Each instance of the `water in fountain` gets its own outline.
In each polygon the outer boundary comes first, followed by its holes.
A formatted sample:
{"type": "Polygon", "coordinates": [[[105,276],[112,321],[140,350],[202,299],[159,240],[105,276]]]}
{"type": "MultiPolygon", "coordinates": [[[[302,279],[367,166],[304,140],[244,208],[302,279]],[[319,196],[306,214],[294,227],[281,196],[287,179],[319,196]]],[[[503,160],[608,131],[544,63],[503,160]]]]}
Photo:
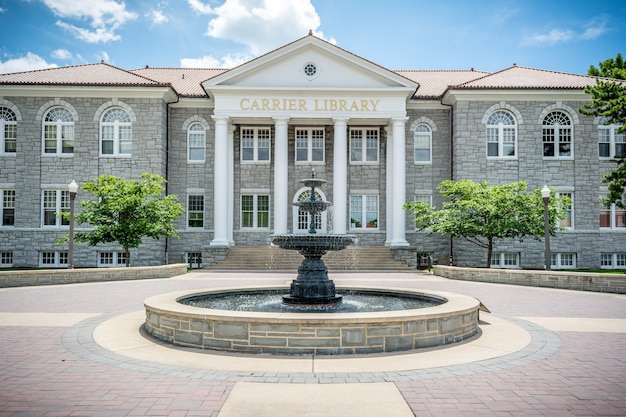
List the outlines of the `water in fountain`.
{"type": "Polygon", "coordinates": [[[337,305],[342,303],[342,296],[335,293],[335,283],[328,278],[328,270],[321,257],[329,251],[340,251],[353,244],[356,236],[333,234],[318,234],[316,228],[315,215],[324,211],[332,204],[327,201],[318,200],[315,196],[315,190],[327,181],[317,178],[313,169],[311,178],[300,180],[306,187],[310,187],[309,200],[299,201],[293,204],[309,213],[311,221],[308,234],[293,234],[273,235],[272,244],[284,249],[297,251],[305,257],[298,269],[298,277],[291,283],[290,294],[283,296],[283,303],[288,305],[305,307],[312,306],[337,305]]]}

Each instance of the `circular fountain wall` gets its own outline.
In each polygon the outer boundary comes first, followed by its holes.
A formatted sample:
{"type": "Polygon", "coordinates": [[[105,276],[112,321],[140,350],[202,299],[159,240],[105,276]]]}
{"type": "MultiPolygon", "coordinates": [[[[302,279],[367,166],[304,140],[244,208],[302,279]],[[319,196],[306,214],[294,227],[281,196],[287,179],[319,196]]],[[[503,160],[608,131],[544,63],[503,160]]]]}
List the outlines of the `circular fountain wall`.
{"type": "Polygon", "coordinates": [[[206,295],[284,290],[276,287],[245,287],[192,292],[186,291],[153,296],[145,301],[146,318],[145,329],[152,336],[175,345],[232,352],[283,354],[291,355],[306,354],[330,355],[398,352],[449,344],[469,338],[478,332],[478,300],[462,295],[432,291],[426,292],[388,288],[341,288],[343,292],[352,291],[367,292],[400,297],[415,297],[442,302],[436,306],[418,309],[356,313],[339,313],[281,312],[273,313],[209,309],[182,304],[180,300],[206,295]]]}

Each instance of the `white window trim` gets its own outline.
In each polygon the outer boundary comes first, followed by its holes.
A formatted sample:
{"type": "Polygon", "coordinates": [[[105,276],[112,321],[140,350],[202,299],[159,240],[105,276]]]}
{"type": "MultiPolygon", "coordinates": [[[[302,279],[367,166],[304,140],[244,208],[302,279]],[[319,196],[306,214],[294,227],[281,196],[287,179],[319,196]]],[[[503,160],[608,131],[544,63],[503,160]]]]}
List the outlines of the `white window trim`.
{"type": "Polygon", "coordinates": [[[414,154],[414,163],[417,165],[427,165],[432,164],[433,151],[432,142],[432,134],[433,130],[432,130],[431,126],[426,123],[419,123],[413,131],[414,135],[414,144],[413,148],[414,154]],[[417,129],[422,126],[428,127],[428,134],[427,132],[429,144],[428,152],[429,150],[429,156],[428,160],[420,161],[417,160],[417,136],[426,136],[426,132],[417,132],[417,129]]]}
{"type": "MultiPolygon", "coordinates": [[[[15,156],[17,152],[7,152],[6,149],[5,126],[10,125],[15,126],[17,132],[17,119],[8,121],[3,118],[0,121],[0,155],[5,156],[15,156]]],[[[8,110],[12,113],[14,117],[16,117],[15,113],[9,108],[5,106],[1,106],[8,110]]],[[[16,146],[17,144],[17,136],[16,139],[16,146]]]]}
{"type": "MultiPolygon", "coordinates": [[[[299,216],[301,208],[293,204],[292,206],[293,232],[297,234],[304,234],[308,233],[309,227],[305,229],[299,229],[299,216]]],[[[321,233],[327,232],[328,228],[328,221],[327,223],[328,216],[327,211],[323,211],[318,214],[321,218],[321,228],[316,230],[321,233]]],[[[308,197],[310,194],[310,188],[306,187],[301,187],[295,194],[292,203],[297,203],[305,192],[308,197]]],[[[326,201],[326,195],[320,189],[316,189],[314,194],[318,195],[321,200],[326,201]]],[[[310,214],[307,214],[307,223],[311,224],[310,223],[310,214]]]]}
{"type": "Polygon", "coordinates": [[[501,269],[520,269],[520,254],[511,252],[494,252],[490,261],[490,268],[501,269]],[[515,265],[505,265],[505,258],[507,255],[511,255],[515,256],[515,265]],[[494,256],[498,258],[498,263],[493,265],[493,260],[494,256]]]}
{"type": "MultiPolygon", "coordinates": [[[[614,203],[608,208],[609,214],[610,227],[599,227],[601,231],[611,231],[622,232],[626,233],[626,226],[622,227],[617,227],[615,221],[616,211],[623,210],[614,203]]],[[[600,203],[600,210],[604,212],[603,207],[607,207],[600,203]]],[[[622,196],[622,201],[626,202],[626,195],[622,196]]],[[[607,194],[601,195],[601,199],[607,197],[607,194]]]]}
{"type": "Polygon", "coordinates": [[[70,157],[74,155],[75,129],[75,123],[70,111],[64,107],[60,106],[56,106],[51,108],[47,111],[42,119],[42,133],[41,137],[42,141],[42,157],[70,157]],[[56,144],[56,152],[46,152],[46,136],[45,138],[46,130],[46,126],[56,126],[56,136],[55,140],[56,144]],[[45,120],[49,113],[56,109],[62,109],[69,113],[73,120],[70,122],[59,120],[53,122],[49,122],[45,120]],[[72,126],[72,152],[63,152],[63,131],[66,126],[72,126]]]}
{"type": "Polygon", "coordinates": [[[253,231],[257,230],[264,231],[270,230],[271,226],[271,198],[269,193],[258,193],[242,192],[240,196],[240,230],[245,231],[253,231]],[[253,196],[253,227],[243,227],[243,213],[242,200],[243,196],[253,196]],[[268,197],[268,227],[258,227],[258,197],[260,196],[268,197]]]}
{"type": "Polygon", "coordinates": [[[518,124],[515,115],[508,111],[501,109],[497,109],[491,113],[489,117],[495,113],[502,112],[511,116],[516,123],[513,125],[505,125],[501,123],[494,125],[487,124],[485,132],[486,136],[486,143],[485,150],[487,159],[491,160],[495,159],[518,160],[518,124]],[[504,152],[504,128],[514,128],[514,155],[505,155],[504,152]],[[497,139],[498,149],[498,156],[493,156],[489,155],[488,144],[494,142],[489,142],[487,133],[490,129],[498,129],[498,135],[497,139]]]}
{"type": "MultiPolygon", "coordinates": [[[[51,229],[53,228],[57,229],[64,228],[68,228],[70,225],[62,225],[62,218],[60,215],[63,209],[62,204],[62,196],[64,192],[68,194],[67,200],[69,204],[69,190],[59,189],[43,188],[41,194],[41,228],[51,229]],[[51,191],[55,192],[55,225],[45,225],[45,191],[51,192],[51,191]]],[[[69,207],[67,209],[69,212],[69,207]]]]}
{"type": "Polygon", "coordinates": [[[0,228],[14,228],[15,224],[16,212],[16,200],[17,196],[14,188],[0,188],[0,228]],[[12,225],[3,225],[4,214],[4,210],[8,208],[13,208],[14,224],[12,225]],[[6,191],[13,191],[13,207],[5,207],[4,202],[5,202],[4,195],[6,191]]]}
{"type": "Polygon", "coordinates": [[[13,266],[13,255],[14,255],[13,251],[0,251],[0,267],[4,268],[8,268],[13,266]],[[11,259],[11,262],[4,262],[5,254],[11,259]]]}
{"type": "Polygon", "coordinates": [[[240,131],[240,162],[243,164],[270,164],[272,159],[272,131],[271,127],[267,126],[241,126],[240,131]],[[258,135],[260,130],[265,130],[269,131],[269,136],[268,159],[266,160],[258,160],[259,144],[259,139],[258,135]],[[243,147],[243,130],[253,130],[253,159],[249,160],[244,160],[243,147]]]}
{"type": "Polygon", "coordinates": [[[100,118],[99,129],[99,156],[102,157],[131,158],[132,156],[133,135],[132,122],[132,116],[127,110],[122,107],[112,107],[105,110],[100,118]],[[120,145],[120,128],[125,126],[130,127],[131,131],[130,135],[131,153],[120,153],[119,147],[120,145]],[[103,126],[113,126],[113,153],[103,153],[103,126]],[[126,113],[131,121],[129,122],[119,122],[119,120],[115,120],[114,122],[104,122],[103,118],[111,111],[118,109],[126,113]]]}
{"type": "Polygon", "coordinates": [[[122,251],[99,251],[97,255],[97,266],[101,268],[115,268],[126,267],[126,263],[124,259],[123,260],[124,252],[122,251]],[[102,254],[112,254],[113,262],[110,264],[102,263],[102,254]],[[120,260],[124,261],[120,264],[120,260]]]}
{"type": "Polygon", "coordinates": [[[325,136],[325,129],[322,127],[296,127],[294,131],[294,162],[296,165],[311,164],[313,165],[317,164],[321,165],[325,164],[326,153],[325,152],[326,139],[325,136]],[[318,130],[322,132],[322,161],[313,161],[312,157],[313,151],[313,139],[312,134],[314,130],[318,130]],[[298,137],[297,135],[298,131],[306,131],[307,147],[307,156],[306,160],[298,160],[298,146],[297,148],[298,137]]]}
{"type": "MultiPolygon", "coordinates": [[[[615,140],[616,132],[621,126],[616,124],[608,125],[604,125],[600,123],[598,126],[598,155],[600,160],[610,160],[616,158],[616,146],[617,142],[615,140]],[[605,157],[600,155],[599,146],[600,132],[604,130],[608,130],[609,134],[609,156],[605,157]]],[[[626,133],[622,134],[626,136],[626,133]]],[[[607,143],[606,141],[602,143],[607,143]]],[[[622,141],[618,143],[623,143],[622,141]]]]}
{"type": "Polygon", "coordinates": [[[357,128],[351,126],[349,134],[349,161],[350,165],[380,165],[380,129],[373,127],[363,127],[357,128]],[[367,161],[367,130],[372,130],[377,132],[377,138],[376,136],[377,146],[377,157],[375,161],[367,161]],[[354,161],[352,158],[352,131],[362,131],[362,136],[361,161],[354,161]]]}
{"type": "Polygon", "coordinates": [[[351,218],[352,210],[352,198],[357,197],[361,197],[361,215],[362,223],[361,227],[354,227],[350,217],[350,223],[349,227],[351,231],[358,232],[367,232],[378,231],[380,228],[380,199],[378,194],[366,194],[368,193],[360,194],[354,193],[349,196],[349,212],[351,218]],[[377,206],[376,209],[376,227],[367,228],[367,197],[376,197],[377,206]]]}
{"type": "Polygon", "coordinates": [[[556,109],[549,112],[544,118],[542,124],[542,156],[544,160],[574,160],[574,140],[575,142],[574,133],[574,124],[572,118],[568,113],[561,109],[556,109]],[[571,134],[570,151],[570,155],[562,156],[560,154],[560,149],[561,137],[560,130],[561,124],[553,125],[545,125],[545,118],[552,113],[556,113],[554,112],[558,112],[563,114],[569,119],[570,123],[569,125],[562,125],[566,128],[569,129],[571,134]],[[546,156],[543,150],[545,142],[544,139],[544,133],[543,131],[547,128],[555,128],[555,140],[554,144],[555,148],[555,156],[546,156]]]}
{"type": "MultiPolygon", "coordinates": [[[[414,194],[414,201],[418,202],[418,196],[421,197],[426,197],[429,201],[426,203],[433,207],[432,196],[432,191],[426,191],[420,192],[422,191],[416,191],[414,194]]],[[[431,229],[427,229],[422,231],[423,232],[427,232],[431,229]]],[[[417,226],[416,224],[415,229],[417,232],[417,226]]]]}
{"type": "MultiPolygon", "coordinates": [[[[62,253],[67,254],[67,251],[58,251],[48,250],[44,250],[39,252],[39,263],[40,267],[67,267],[68,263],[67,262],[61,263],[60,260],[60,254],[62,253]],[[43,254],[46,253],[54,253],[54,263],[50,264],[44,264],[43,261],[43,254]]],[[[67,259],[67,256],[64,257],[67,259]]]]}
{"type": "Polygon", "coordinates": [[[570,199],[570,204],[569,208],[570,214],[570,224],[572,224],[568,227],[561,227],[566,231],[571,231],[575,230],[575,219],[574,210],[575,200],[575,196],[573,191],[567,191],[563,190],[561,191],[557,191],[556,194],[556,198],[561,197],[562,194],[568,194],[570,199]]]}
{"type": "Polygon", "coordinates": [[[610,256],[611,264],[612,265],[602,265],[602,257],[600,263],[600,268],[603,269],[626,269],[626,266],[622,265],[617,265],[617,257],[620,256],[626,256],[626,253],[603,253],[602,252],[601,257],[606,255],[610,256]]]}
{"type": "Polygon", "coordinates": [[[202,123],[198,122],[192,122],[187,129],[187,163],[192,164],[204,164],[206,161],[206,133],[207,129],[202,123]],[[191,149],[199,149],[201,148],[196,146],[192,147],[191,145],[191,141],[190,139],[191,135],[199,135],[198,131],[192,131],[191,128],[197,125],[201,126],[203,129],[201,134],[204,138],[202,147],[201,147],[203,155],[202,159],[191,159],[191,149]]]}
{"type": "Polygon", "coordinates": [[[187,207],[186,214],[187,212],[186,221],[186,226],[187,230],[192,231],[197,231],[204,230],[205,225],[206,213],[206,201],[205,197],[203,193],[188,193],[187,198],[187,207]],[[197,210],[190,210],[190,196],[198,196],[202,197],[203,204],[202,217],[202,226],[190,226],[189,223],[190,219],[189,216],[192,212],[195,213],[201,212],[197,210]]]}
{"type": "Polygon", "coordinates": [[[577,254],[574,252],[562,252],[557,253],[551,253],[551,269],[576,269],[577,261],[577,254]],[[564,255],[571,255],[573,263],[572,265],[563,265],[562,262],[564,255]]]}

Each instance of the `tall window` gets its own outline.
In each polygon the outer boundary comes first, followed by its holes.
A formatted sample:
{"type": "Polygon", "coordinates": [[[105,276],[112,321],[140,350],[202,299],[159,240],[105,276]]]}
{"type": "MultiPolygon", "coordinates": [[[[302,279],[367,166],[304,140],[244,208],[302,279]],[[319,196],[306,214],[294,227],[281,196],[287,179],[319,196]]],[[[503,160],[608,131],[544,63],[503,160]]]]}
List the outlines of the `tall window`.
{"type": "Polygon", "coordinates": [[[260,162],[270,162],[270,156],[271,128],[241,128],[241,161],[260,162]]]}
{"type": "Polygon", "coordinates": [[[431,128],[425,124],[420,124],[415,128],[414,135],[414,163],[427,163],[431,162],[432,136],[431,128]]]}
{"type": "Polygon", "coordinates": [[[104,113],[101,120],[101,155],[130,155],[132,150],[132,121],[130,115],[124,110],[120,108],[112,108],[104,113]]]}
{"type": "Polygon", "coordinates": [[[619,125],[603,125],[606,119],[602,118],[598,125],[599,156],[601,158],[616,158],[625,154],[626,154],[626,133],[622,133],[618,134],[617,132],[621,126],[619,125]]]}
{"type": "Polygon", "coordinates": [[[204,228],[204,195],[188,195],[188,205],[187,207],[188,225],[189,228],[204,228]]]}
{"type": "Polygon", "coordinates": [[[565,205],[565,217],[561,220],[559,226],[565,228],[570,229],[574,229],[573,217],[574,197],[573,193],[569,192],[558,192],[556,197],[567,197],[569,200],[569,204],[565,205]]]}
{"type": "Polygon", "coordinates": [[[69,212],[70,207],[69,196],[69,191],[65,190],[43,190],[43,196],[42,213],[43,217],[42,222],[43,226],[49,226],[58,227],[63,225],[69,225],[69,221],[60,216],[62,212],[69,212]]]}
{"type": "MultiPolygon", "coordinates": [[[[615,204],[608,206],[602,204],[600,212],[600,228],[607,229],[621,229],[626,228],[626,209],[620,207],[615,204]]],[[[623,196],[622,201],[626,204],[626,196],[623,196]]]]}
{"type": "Polygon", "coordinates": [[[269,228],[269,195],[241,195],[241,227],[244,228],[264,229],[269,228]]]}
{"type": "Polygon", "coordinates": [[[2,190],[2,205],[0,208],[1,210],[2,226],[14,226],[15,216],[15,190],[2,190]]]}
{"type": "Polygon", "coordinates": [[[350,131],[350,162],[355,164],[374,163],[379,163],[379,129],[353,128],[350,131]]]}
{"type": "Polygon", "coordinates": [[[324,129],[314,128],[316,129],[296,129],[295,134],[295,149],[296,153],[295,158],[296,162],[324,162],[324,129]]]}
{"type": "Polygon", "coordinates": [[[188,143],[188,162],[205,162],[205,151],[206,135],[204,126],[200,123],[194,123],[189,126],[187,133],[188,143]]]}
{"type": "MultiPolygon", "coordinates": [[[[301,207],[297,207],[297,232],[303,233],[307,232],[310,228],[311,217],[311,213],[308,212],[301,207]]],[[[316,231],[323,232],[325,227],[325,212],[319,212],[314,215],[314,222],[316,231]]],[[[302,201],[309,200],[311,195],[310,190],[301,193],[298,197],[298,202],[302,201]]],[[[315,198],[320,201],[324,199],[316,190],[315,194],[315,198]]]]}
{"type": "Polygon", "coordinates": [[[14,112],[7,107],[1,106],[0,109],[0,155],[5,154],[15,154],[16,150],[17,134],[17,118],[14,112]]]}
{"type": "Polygon", "coordinates": [[[362,196],[350,196],[350,229],[378,229],[378,196],[374,195],[364,195],[362,196]]]}
{"type": "Polygon", "coordinates": [[[72,114],[66,109],[62,107],[54,107],[46,113],[43,123],[44,149],[44,154],[53,154],[57,155],[66,154],[72,154],[74,149],[74,120],[72,114]]]}
{"type": "Polygon", "coordinates": [[[543,157],[568,158],[572,156],[572,124],[568,115],[561,111],[553,111],[546,116],[543,122],[543,157]]]}
{"type": "Polygon", "coordinates": [[[494,158],[514,158],[516,155],[516,142],[517,130],[515,118],[509,113],[505,111],[499,110],[490,115],[487,121],[487,156],[494,158]]]}

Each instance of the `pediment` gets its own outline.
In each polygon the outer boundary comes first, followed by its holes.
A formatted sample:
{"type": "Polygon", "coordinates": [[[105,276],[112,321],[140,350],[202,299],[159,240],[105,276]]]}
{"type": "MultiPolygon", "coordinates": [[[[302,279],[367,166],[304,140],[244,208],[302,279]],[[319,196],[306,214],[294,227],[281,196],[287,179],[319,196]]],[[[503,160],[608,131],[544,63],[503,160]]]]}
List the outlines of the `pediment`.
{"type": "Polygon", "coordinates": [[[223,73],[204,82],[203,86],[208,93],[229,89],[263,90],[267,89],[294,90],[358,89],[364,91],[384,90],[388,92],[395,90],[407,95],[415,91],[418,84],[393,72],[316,37],[310,35],[305,37],[223,73]]]}

